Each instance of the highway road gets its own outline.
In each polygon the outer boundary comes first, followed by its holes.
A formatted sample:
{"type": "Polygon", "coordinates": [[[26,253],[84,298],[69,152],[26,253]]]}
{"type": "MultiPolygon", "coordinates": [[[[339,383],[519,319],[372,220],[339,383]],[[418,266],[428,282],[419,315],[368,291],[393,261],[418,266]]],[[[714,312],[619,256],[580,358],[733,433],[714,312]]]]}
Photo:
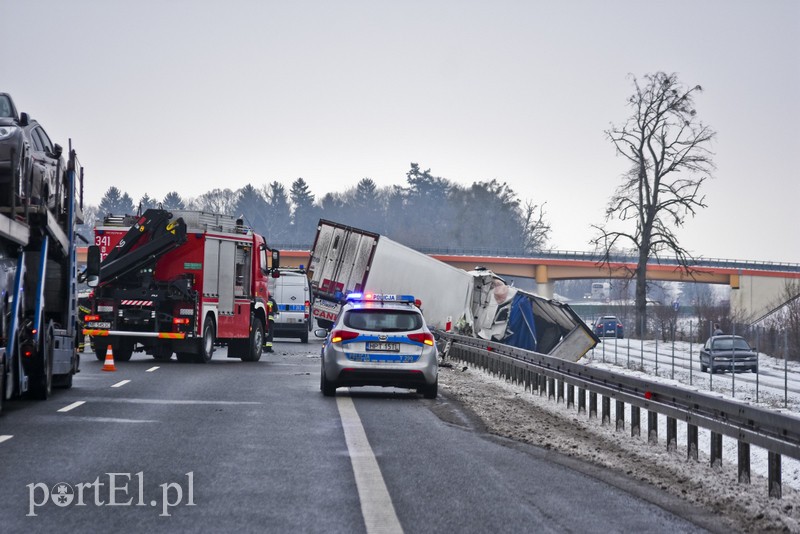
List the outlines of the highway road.
{"type": "Polygon", "coordinates": [[[85,353],[72,390],[57,390],[47,402],[21,400],[6,404],[0,422],[0,529],[3,533],[41,531],[170,532],[511,532],[703,532],[690,519],[697,520],[699,512],[631,481],[623,484],[606,478],[597,468],[575,469],[553,459],[553,452],[487,435],[468,412],[444,396],[430,401],[404,390],[373,388],[339,389],[336,398],[325,398],[318,392],[320,340],[306,344],[276,339],[276,352],[253,364],[225,358],[225,349],[220,347],[209,365],[160,362],[137,352],[130,362],[116,363],[117,372],[105,372],[91,353],[85,353]]]}

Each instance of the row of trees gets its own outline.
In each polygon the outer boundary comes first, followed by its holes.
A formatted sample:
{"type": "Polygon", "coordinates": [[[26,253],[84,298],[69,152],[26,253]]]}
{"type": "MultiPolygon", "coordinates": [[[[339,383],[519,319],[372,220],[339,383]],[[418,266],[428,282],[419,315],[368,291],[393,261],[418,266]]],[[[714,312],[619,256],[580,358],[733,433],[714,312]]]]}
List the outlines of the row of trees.
{"type": "Polygon", "coordinates": [[[550,229],[542,207],[529,201],[523,202],[507,184],[494,180],[463,186],[446,179],[432,175],[430,170],[423,170],[413,162],[406,176],[406,185],[379,187],[371,178],[363,178],[356,185],[339,192],[326,193],[318,200],[303,178],[297,178],[288,190],[277,180],[259,187],[249,184],[237,190],[215,189],[193,198],[183,198],[178,192],[170,192],[160,201],[145,194],[136,204],[129,195],[112,186],[108,189],[97,208],[87,207],[86,225],[92,225],[96,217],[108,214],[134,214],[159,205],[166,209],[192,209],[243,217],[252,228],[276,245],[311,246],[315,235],[317,222],[322,218],[380,233],[409,246],[419,248],[444,246],[461,249],[488,249],[516,253],[536,252],[546,247],[550,229]]]}

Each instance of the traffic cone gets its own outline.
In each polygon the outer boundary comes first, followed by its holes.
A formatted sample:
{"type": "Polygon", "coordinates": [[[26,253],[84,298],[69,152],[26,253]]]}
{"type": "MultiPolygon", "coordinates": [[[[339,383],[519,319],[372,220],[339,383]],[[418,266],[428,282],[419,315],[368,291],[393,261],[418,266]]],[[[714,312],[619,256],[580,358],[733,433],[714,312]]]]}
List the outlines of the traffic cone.
{"type": "Polygon", "coordinates": [[[102,368],[103,371],[116,371],[113,357],[113,353],[111,345],[109,343],[107,350],[106,356],[104,364],[102,368]]]}

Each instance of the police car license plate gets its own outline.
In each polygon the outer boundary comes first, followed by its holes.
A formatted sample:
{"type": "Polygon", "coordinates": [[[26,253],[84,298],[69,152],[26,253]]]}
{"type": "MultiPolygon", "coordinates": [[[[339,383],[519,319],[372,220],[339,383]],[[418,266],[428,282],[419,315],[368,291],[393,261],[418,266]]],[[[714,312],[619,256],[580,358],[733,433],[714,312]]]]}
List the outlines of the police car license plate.
{"type": "Polygon", "coordinates": [[[367,342],[367,350],[375,351],[394,352],[399,352],[400,344],[396,342],[367,342]]]}

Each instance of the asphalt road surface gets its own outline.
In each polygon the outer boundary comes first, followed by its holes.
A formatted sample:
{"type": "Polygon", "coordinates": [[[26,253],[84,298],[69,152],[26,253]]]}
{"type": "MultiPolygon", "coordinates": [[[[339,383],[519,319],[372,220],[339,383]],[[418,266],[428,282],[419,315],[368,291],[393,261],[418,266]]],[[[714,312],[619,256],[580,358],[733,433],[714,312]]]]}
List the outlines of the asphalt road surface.
{"type": "Polygon", "coordinates": [[[445,397],[430,401],[401,389],[363,388],[339,389],[336,398],[324,398],[319,391],[319,339],[306,344],[278,339],[273,354],[265,354],[257,364],[226,358],[225,348],[218,348],[210,365],[158,362],[137,352],[129,363],[116,362],[117,372],[105,372],[91,353],[83,353],[81,367],[71,390],[56,390],[48,402],[22,400],[6,403],[0,422],[0,532],[82,531],[127,532],[442,532],[696,532],[702,529],[658,505],[659,498],[604,481],[604,477],[551,461],[553,453],[486,435],[467,412],[445,397]]]}

